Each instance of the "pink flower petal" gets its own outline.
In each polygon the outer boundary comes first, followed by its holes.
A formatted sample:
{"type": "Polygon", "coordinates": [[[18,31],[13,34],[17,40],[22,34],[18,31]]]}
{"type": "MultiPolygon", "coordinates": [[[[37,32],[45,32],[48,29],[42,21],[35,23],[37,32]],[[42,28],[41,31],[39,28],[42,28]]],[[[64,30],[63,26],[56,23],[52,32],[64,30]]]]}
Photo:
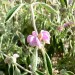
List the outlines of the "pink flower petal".
{"type": "Polygon", "coordinates": [[[36,37],[33,36],[32,42],[31,40],[29,43],[29,45],[32,46],[36,46],[37,44],[36,37]]]}
{"type": "Polygon", "coordinates": [[[33,35],[29,35],[27,38],[27,42],[29,43],[33,40],[34,36],[33,35]]]}
{"type": "Polygon", "coordinates": [[[34,31],[32,31],[32,34],[33,36],[37,36],[37,33],[34,31]]]}
{"type": "Polygon", "coordinates": [[[37,38],[36,37],[37,45],[40,49],[42,46],[42,45],[39,39],[37,38]]]}
{"type": "Polygon", "coordinates": [[[48,31],[42,30],[41,29],[42,39],[45,43],[50,44],[50,35],[48,31]]]}
{"type": "Polygon", "coordinates": [[[30,34],[27,38],[27,41],[31,47],[32,46],[35,47],[36,46],[40,48],[42,47],[42,43],[41,42],[43,41],[48,44],[50,44],[50,35],[48,31],[42,30],[41,30],[40,34],[36,35],[38,34],[34,31],[33,31],[31,36],[30,34]]]}
{"type": "Polygon", "coordinates": [[[34,37],[32,42],[30,42],[31,47],[32,46],[36,46],[41,47],[41,43],[37,37],[34,37]]]}
{"type": "Polygon", "coordinates": [[[28,42],[30,46],[38,46],[40,48],[41,47],[41,43],[38,38],[39,37],[32,36],[34,35],[29,35],[27,38],[27,42],[28,42]]]}

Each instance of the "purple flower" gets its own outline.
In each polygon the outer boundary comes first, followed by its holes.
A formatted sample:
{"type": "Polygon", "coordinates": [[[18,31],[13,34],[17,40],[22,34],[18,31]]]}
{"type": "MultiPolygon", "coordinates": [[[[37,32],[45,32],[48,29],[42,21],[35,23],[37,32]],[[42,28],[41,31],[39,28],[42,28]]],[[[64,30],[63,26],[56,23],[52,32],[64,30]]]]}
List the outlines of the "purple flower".
{"type": "Polygon", "coordinates": [[[29,44],[29,45],[34,47],[37,46],[40,48],[42,47],[42,42],[44,42],[48,44],[50,44],[50,35],[48,31],[42,30],[41,31],[38,35],[37,35],[35,31],[32,32],[32,35],[30,35],[27,37],[27,41],[29,44]]]}
{"type": "Polygon", "coordinates": [[[50,44],[50,35],[48,31],[43,30],[42,29],[40,33],[42,34],[42,39],[45,43],[50,44]]]}
{"type": "Polygon", "coordinates": [[[41,43],[39,39],[38,38],[38,37],[31,35],[30,34],[27,38],[27,42],[28,42],[30,46],[36,46],[41,47],[41,43]]]}
{"type": "Polygon", "coordinates": [[[64,28],[71,26],[73,23],[74,22],[68,22],[64,23],[64,28]]]}

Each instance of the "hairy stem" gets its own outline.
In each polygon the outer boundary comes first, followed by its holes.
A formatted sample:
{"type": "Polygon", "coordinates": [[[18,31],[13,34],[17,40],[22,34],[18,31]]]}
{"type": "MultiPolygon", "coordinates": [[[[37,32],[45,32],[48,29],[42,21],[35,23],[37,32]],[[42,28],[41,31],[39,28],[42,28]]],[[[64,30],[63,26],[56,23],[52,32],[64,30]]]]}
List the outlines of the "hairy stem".
{"type": "Polygon", "coordinates": [[[43,56],[45,68],[46,70],[45,74],[46,72],[46,75],[49,75],[47,66],[46,55],[45,56],[46,52],[44,46],[41,50],[43,56]]]}
{"type": "Polygon", "coordinates": [[[16,64],[17,66],[23,70],[29,73],[33,73],[32,72],[26,69],[17,63],[16,64]]]}
{"type": "Polygon", "coordinates": [[[38,32],[36,27],[35,18],[33,6],[31,3],[31,11],[32,19],[33,27],[37,34],[38,36],[38,32]]]}

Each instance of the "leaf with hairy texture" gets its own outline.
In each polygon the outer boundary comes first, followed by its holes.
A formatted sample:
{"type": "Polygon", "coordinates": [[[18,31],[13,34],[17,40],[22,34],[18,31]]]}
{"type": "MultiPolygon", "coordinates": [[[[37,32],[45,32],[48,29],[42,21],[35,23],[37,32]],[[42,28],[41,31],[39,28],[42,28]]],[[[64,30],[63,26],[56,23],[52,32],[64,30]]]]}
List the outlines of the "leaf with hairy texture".
{"type": "Polygon", "coordinates": [[[10,20],[18,11],[19,10],[20,10],[23,5],[24,7],[24,4],[19,4],[21,5],[18,5],[9,10],[9,12],[8,12],[5,20],[6,22],[10,20]]]}
{"type": "Polygon", "coordinates": [[[15,66],[14,75],[21,75],[21,74],[20,70],[16,67],[15,66]]]}
{"type": "Polygon", "coordinates": [[[45,9],[50,13],[56,13],[57,14],[58,13],[54,8],[49,5],[44,3],[40,3],[40,6],[45,7],[43,8],[47,8],[45,9]]]}

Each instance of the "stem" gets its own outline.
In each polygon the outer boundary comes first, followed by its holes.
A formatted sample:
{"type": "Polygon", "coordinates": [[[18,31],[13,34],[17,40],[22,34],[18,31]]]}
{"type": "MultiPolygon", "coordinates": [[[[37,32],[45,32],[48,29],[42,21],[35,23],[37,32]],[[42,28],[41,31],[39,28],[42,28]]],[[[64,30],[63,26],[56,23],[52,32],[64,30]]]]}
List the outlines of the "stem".
{"type": "MultiPolygon", "coordinates": [[[[36,73],[35,73],[37,69],[37,65],[38,57],[38,48],[36,48],[36,51],[35,49],[32,57],[33,60],[31,64],[32,66],[33,75],[36,75],[36,73]]],[[[31,4],[31,11],[32,19],[33,27],[37,35],[38,35],[38,32],[36,26],[35,20],[35,16],[33,6],[33,4],[31,4]]]]}
{"type": "Polygon", "coordinates": [[[9,67],[8,70],[9,75],[10,75],[10,65],[7,66],[9,67]]]}
{"type": "Polygon", "coordinates": [[[60,12],[58,10],[57,19],[58,17],[57,22],[60,23],[61,21],[60,12]]]}
{"type": "Polygon", "coordinates": [[[36,48],[35,53],[36,65],[36,69],[37,71],[37,66],[38,62],[37,64],[38,60],[38,48],[36,48]]]}
{"type": "Polygon", "coordinates": [[[26,69],[17,63],[16,64],[17,66],[23,70],[29,73],[33,73],[32,72],[26,69]]]}
{"type": "Polygon", "coordinates": [[[47,64],[46,57],[45,52],[46,54],[45,49],[46,48],[42,48],[41,50],[44,60],[45,68],[46,70],[46,74],[49,75],[47,66],[46,62],[47,64]]]}
{"type": "Polygon", "coordinates": [[[32,59],[31,63],[32,69],[33,74],[31,75],[36,75],[36,73],[35,73],[37,69],[38,59],[38,48],[37,48],[35,49],[34,50],[34,51],[32,55],[32,59]]]}
{"type": "Polygon", "coordinates": [[[14,65],[12,65],[13,67],[13,75],[14,75],[14,65]]]}
{"type": "Polygon", "coordinates": [[[38,35],[38,33],[35,22],[35,18],[33,6],[31,3],[31,9],[32,19],[33,27],[37,35],[38,35]]]}
{"type": "Polygon", "coordinates": [[[74,37],[75,39],[74,35],[74,31],[73,33],[72,41],[73,45],[72,43],[73,49],[73,53],[72,51],[73,58],[75,55],[75,43],[74,39],[75,41],[74,37]]]}

